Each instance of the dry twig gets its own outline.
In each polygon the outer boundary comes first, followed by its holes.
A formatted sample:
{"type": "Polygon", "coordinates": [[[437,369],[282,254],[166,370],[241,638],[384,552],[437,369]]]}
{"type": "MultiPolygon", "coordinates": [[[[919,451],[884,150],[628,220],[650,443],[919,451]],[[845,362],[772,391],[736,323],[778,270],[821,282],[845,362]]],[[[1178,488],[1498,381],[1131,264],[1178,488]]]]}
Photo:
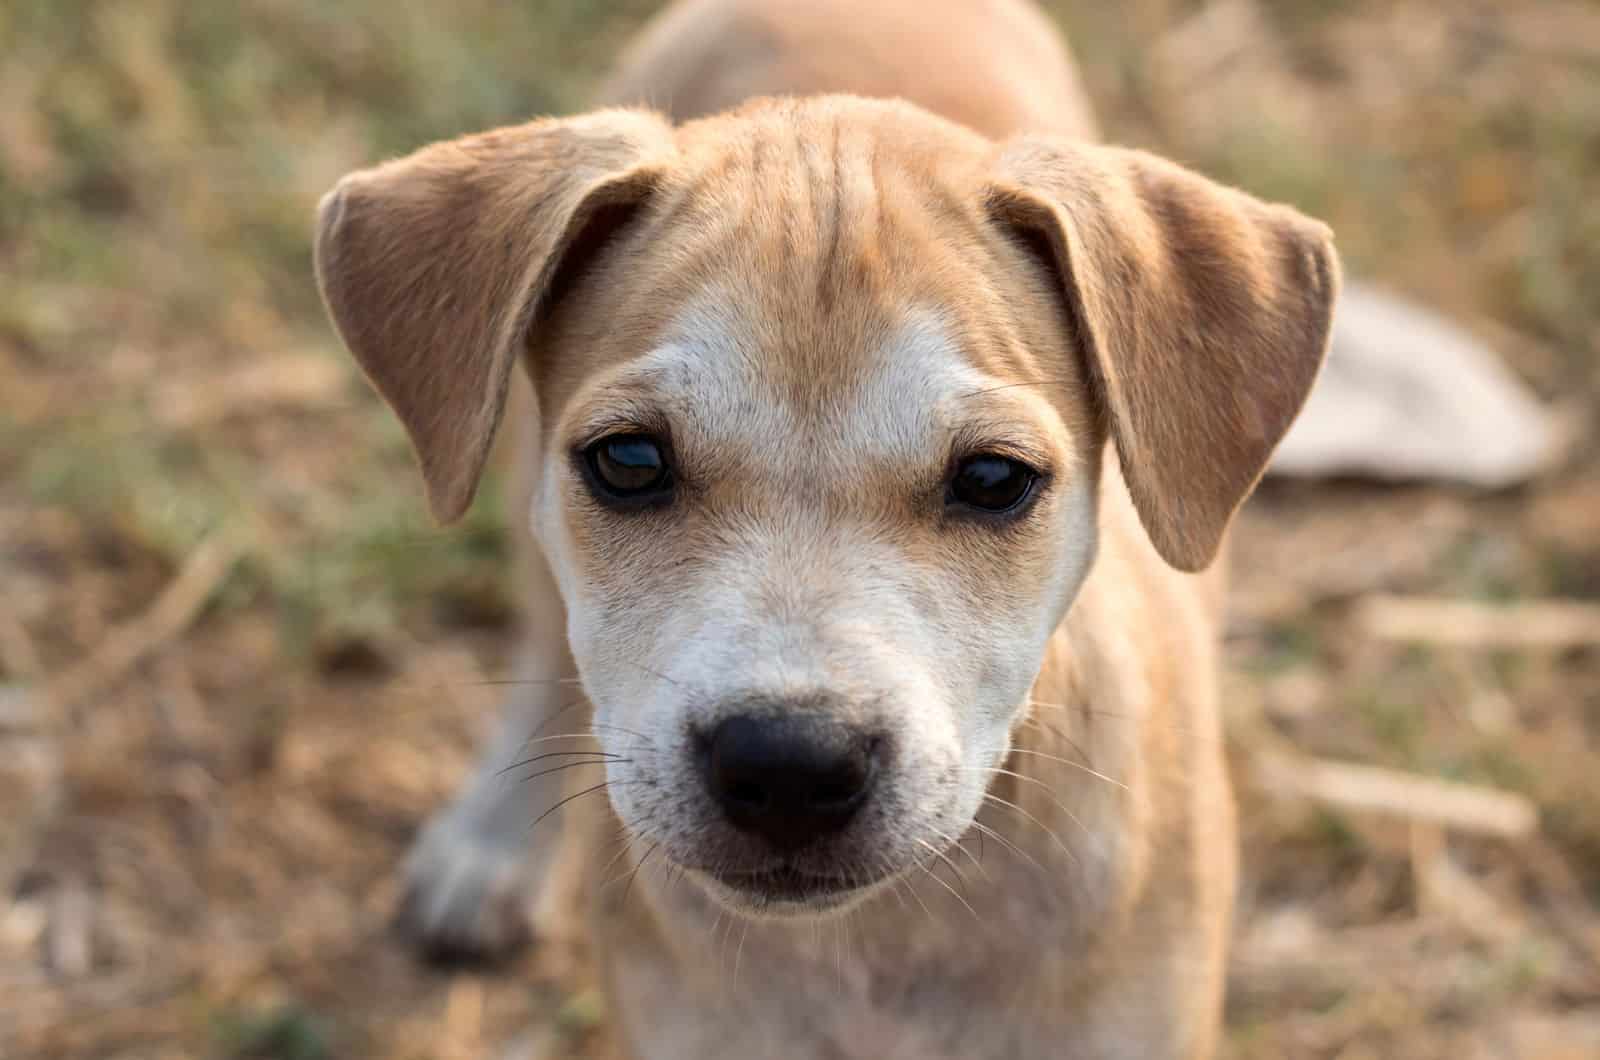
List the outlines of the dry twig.
{"type": "Polygon", "coordinates": [[[106,688],[155,649],[185,631],[244,550],[242,538],[239,533],[222,531],[199,544],[172,582],[150,608],[136,618],[112,631],[93,653],[56,679],[49,691],[58,710],[64,713],[106,688]]]}
{"type": "Polygon", "coordinates": [[[1366,633],[1380,639],[1485,648],[1500,647],[1568,647],[1600,644],[1600,605],[1573,601],[1545,600],[1499,605],[1437,598],[1372,595],[1358,602],[1353,616],[1357,624],[1366,633]]]}
{"type": "Polygon", "coordinates": [[[1530,836],[1537,827],[1537,811],[1531,802],[1521,796],[1484,787],[1451,782],[1378,768],[1270,753],[1259,756],[1256,763],[1257,781],[1266,793],[1304,797],[1350,811],[1380,813],[1416,821],[1423,821],[1458,830],[1514,838],[1530,836]]]}

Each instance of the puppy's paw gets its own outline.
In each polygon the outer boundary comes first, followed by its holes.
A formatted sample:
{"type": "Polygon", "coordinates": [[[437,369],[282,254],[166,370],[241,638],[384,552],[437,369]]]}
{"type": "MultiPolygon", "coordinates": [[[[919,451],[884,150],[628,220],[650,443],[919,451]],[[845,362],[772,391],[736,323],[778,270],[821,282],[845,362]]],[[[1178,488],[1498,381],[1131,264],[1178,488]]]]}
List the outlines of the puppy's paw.
{"type": "Polygon", "coordinates": [[[406,860],[404,894],[398,916],[399,926],[428,959],[445,962],[486,960],[504,957],[529,941],[535,883],[525,848],[462,821],[460,812],[445,811],[434,818],[423,831],[406,860]]]}

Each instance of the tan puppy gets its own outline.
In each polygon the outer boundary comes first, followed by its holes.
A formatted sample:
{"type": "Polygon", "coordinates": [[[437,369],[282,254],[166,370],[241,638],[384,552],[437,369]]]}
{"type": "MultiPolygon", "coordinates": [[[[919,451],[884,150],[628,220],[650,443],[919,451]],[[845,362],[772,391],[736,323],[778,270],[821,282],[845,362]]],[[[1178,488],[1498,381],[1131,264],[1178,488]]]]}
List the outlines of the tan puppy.
{"type": "Polygon", "coordinates": [[[532,537],[528,681],[483,774],[423,839],[413,860],[411,919],[436,942],[483,948],[506,940],[531,878],[544,881],[544,931],[570,930],[587,899],[623,1051],[638,1057],[1204,1057],[1214,1050],[1234,876],[1233,811],[1218,740],[1216,586],[1205,569],[1318,373],[1339,275],[1326,228],[1144,154],[1097,146],[1068,58],[1043,16],[1016,1],[689,0],[662,15],[635,48],[609,98],[664,110],[608,110],[466,137],[346,178],[322,205],[316,255],[324,296],[344,339],[412,435],[435,514],[453,520],[470,502],[514,379],[526,375],[534,400],[512,406],[532,537]],[[538,779],[520,786],[494,774],[521,757],[538,779]],[[561,815],[527,825],[567,796],[561,815]]]}

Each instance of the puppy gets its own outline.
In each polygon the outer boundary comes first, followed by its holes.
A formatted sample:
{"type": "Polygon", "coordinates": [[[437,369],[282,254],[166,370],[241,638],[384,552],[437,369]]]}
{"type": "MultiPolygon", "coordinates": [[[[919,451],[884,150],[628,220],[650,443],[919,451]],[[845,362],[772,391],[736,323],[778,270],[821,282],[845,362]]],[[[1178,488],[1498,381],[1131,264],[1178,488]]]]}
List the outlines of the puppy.
{"type": "Polygon", "coordinates": [[[508,940],[537,889],[541,932],[581,931],[596,946],[621,1051],[637,1058],[1196,1058],[1215,1049],[1235,870],[1233,809],[1218,736],[1218,555],[1229,523],[1306,397],[1324,355],[1339,268],[1325,227],[1145,154],[1098,145],[1066,51],[1042,15],[1016,0],[688,0],[661,14],[633,48],[606,99],[633,105],[468,136],[344,178],[321,204],[315,255],[324,300],[345,342],[411,435],[433,513],[447,523],[468,507],[502,420],[510,419],[528,531],[526,676],[481,775],[425,835],[413,859],[410,918],[435,944],[484,949],[508,940]],[[496,776],[522,759],[530,784],[496,776]]]}

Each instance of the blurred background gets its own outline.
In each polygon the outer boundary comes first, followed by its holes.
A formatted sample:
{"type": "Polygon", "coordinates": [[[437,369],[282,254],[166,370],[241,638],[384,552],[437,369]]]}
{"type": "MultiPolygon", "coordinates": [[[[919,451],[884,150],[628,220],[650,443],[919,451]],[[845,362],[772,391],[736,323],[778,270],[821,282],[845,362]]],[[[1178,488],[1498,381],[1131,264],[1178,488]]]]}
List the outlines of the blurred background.
{"type": "MultiPolygon", "coordinates": [[[[416,828],[465,772],[512,643],[505,538],[493,484],[463,527],[431,529],[402,431],[362,382],[324,321],[310,272],[308,240],[315,201],[343,172],[435,139],[576,108],[652,1],[11,0],[0,6],[0,1056],[9,1058],[487,1057],[531,1031],[558,1036],[576,1057],[606,1013],[589,984],[528,954],[493,970],[425,967],[392,933],[398,864],[416,828]]],[[[1570,454],[1530,484],[1502,491],[1345,481],[1268,481],[1235,538],[1227,733],[1244,816],[1245,868],[1229,998],[1227,1055],[1244,1058],[1600,1057],[1600,478],[1593,421],[1600,398],[1600,6],[1588,0],[1401,2],[1397,0],[1063,0],[1049,6],[1069,32],[1107,133],[1329,220],[1351,271],[1443,311],[1493,347],[1522,381],[1580,425],[1570,454]]]]}

